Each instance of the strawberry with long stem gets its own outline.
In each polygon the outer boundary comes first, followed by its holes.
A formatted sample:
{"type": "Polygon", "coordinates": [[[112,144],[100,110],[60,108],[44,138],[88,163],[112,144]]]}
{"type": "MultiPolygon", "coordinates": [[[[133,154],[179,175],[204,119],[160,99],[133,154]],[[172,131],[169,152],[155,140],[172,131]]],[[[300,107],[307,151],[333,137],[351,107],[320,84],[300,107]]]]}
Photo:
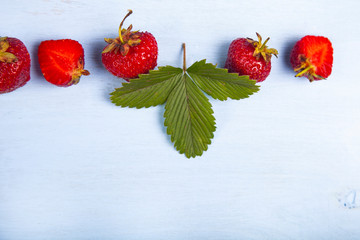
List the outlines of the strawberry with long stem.
{"type": "Polygon", "coordinates": [[[123,28],[123,24],[126,18],[132,14],[132,10],[129,11],[121,22],[120,24],[117,38],[107,38],[103,39],[109,44],[102,50],[102,60],[103,64],[108,71],[114,75],[127,80],[135,78],[140,74],[144,74],[155,68],[157,64],[158,49],[156,40],[152,34],[148,32],[132,31],[132,24],[126,29],[123,28]]]}

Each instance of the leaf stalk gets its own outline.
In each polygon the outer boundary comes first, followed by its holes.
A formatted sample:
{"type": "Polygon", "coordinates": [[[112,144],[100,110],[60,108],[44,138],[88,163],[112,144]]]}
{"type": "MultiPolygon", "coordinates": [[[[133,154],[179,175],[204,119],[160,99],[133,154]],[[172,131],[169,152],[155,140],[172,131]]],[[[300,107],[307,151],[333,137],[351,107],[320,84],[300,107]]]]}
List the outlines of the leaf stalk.
{"type": "Polygon", "coordinates": [[[183,52],[183,70],[185,74],[186,71],[186,44],[184,43],[182,44],[183,52]]]}

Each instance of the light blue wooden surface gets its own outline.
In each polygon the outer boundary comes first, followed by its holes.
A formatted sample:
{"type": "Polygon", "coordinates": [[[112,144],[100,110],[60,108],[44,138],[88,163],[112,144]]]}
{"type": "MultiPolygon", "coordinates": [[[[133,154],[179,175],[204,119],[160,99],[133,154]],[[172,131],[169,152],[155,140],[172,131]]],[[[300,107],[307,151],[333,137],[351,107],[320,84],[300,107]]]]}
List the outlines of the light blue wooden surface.
{"type": "Polygon", "coordinates": [[[16,37],[24,41],[32,56],[31,80],[27,85],[11,93],[0,95],[0,240],[28,240],[107,239],[140,240],[277,239],[360,239],[360,87],[359,72],[360,18],[358,14],[360,2],[356,0],[334,1],[228,1],[161,1],[1,0],[2,21],[0,35],[16,37]],[[269,46],[279,49],[279,59],[273,59],[273,69],[268,79],[262,83],[260,92],[245,100],[223,102],[211,100],[217,121],[217,129],[211,145],[201,158],[187,159],[175,151],[163,125],[163,106],[140,110],[116,107],[109,100],[109,93],[123,82],[106,71],[101,64],[100,52],[105,45],[103,38],[116,36],[117,27],[129,8],[135,13],[126,20],[125,26],[132,23],[135,29],[150,31],[157,39],[159,47],[158,65],[181,66],[181,43],[186,41],[188,65],[204,58],[223,67],[228,46],[237,37],[255,37],[255,31],[271,38],[269,46]],[[85,50],[85,65],[92,75],[82,78],[79,84],[65,89],[48,84],[41,75],[36,57],[37,47],[42,40],[72,38],[82,43],[85,50]],[[310,83],[305,79],[295,78],[288,62],[289,52],[295,41],[308,34],[327,36],[332,41],[334,49],[334,66],[332,75],[325,81],[310,83]]]}

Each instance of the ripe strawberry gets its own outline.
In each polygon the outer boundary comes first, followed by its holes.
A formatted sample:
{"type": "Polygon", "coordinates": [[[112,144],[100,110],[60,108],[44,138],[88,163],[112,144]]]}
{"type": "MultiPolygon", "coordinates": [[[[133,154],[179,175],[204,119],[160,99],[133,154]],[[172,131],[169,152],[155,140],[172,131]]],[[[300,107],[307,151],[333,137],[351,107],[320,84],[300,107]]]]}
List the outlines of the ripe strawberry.
{"type": "Polygon", "coordinates": [[[84,70],[84,51],[80,43],[74,40],[68,39],[62,39],[60,40],[49,40],[41,42],[38,49],[38,57],[41,70],[46,80],[51,83],[58,86],[63,87],[67,87],[78,83],[82,75],[89,75],[90,73],[86,70],[84,70]]]}
{"type": "Polygon", "coordinates": [[[19,39],[15,38],[5,37],[1,37],[0,40],[0,93],[5,93],[13,91],[20,87],[24,86],[30,79],[30,65],[31,63],[30,56],[24,44],[19,39]]]}
{"type": "Polygon", "coordinates": [[[262,43],[262,38],[257,32],[258,41],[248,38],[240,38],[236,39],[231,43],[229,48],[226,62],[225,67],[231,72],[239,73],[239,75],[249,75],[250,79],[256,80],[258,82],[262,82],[267,78],[270,73],[271,69],[271,57],[273,53],[277,58],[278,50],[271,48],[267,48],[266,43],[268,42],[269,38],[266,39],[264,43],[262,43]]]}
{"type": "Polygon", "coordinates": [[[250,38],[240,38],[236,39],[231,43],[228,51],[228,55],[225,63],[225,67],[231,72],[239,73],[239,75],[249,75],[250,79],[256,80],[257,82],[261,82],[265,80],[269,75],[271,70],[271,57],[273,53],[277,58],[278,51],[273,48],[268,48],[266,45],[270,38],[267,38],[263,44],[260,34],[256,33],[258,40],[258,42],[250,38]]]}
{"type": "Polygon", "coordinates": [[[102,56],[102,60],[103,64],[108,71],[114,75],[129,81],[129,79],[135,78],[140,74],[145,74],[156,67],[157,63],[158,49],[156,40],[152,34],[148,32],[132,31],[132,24],[126,30],[122,28],[123,22],[132,12],[130,9],[128,13],[122,21],[119,28],[119,37],[115,38],[116,39],[105,38],[105,41],[109,44],[103,49],[102,56]]]}
{"type": "Polygon", "coordinates": [[[290,59],[291,64],[295,72],[297,72],[296,77],[304,76],[308,78],[310,82],[327,78],[331,74],[332,70],[333,58],[333,50],[332,45],[329,39],[321,36],[313,36],[307,35],[298,41],[294,46],[291,52],[290,59]]]}

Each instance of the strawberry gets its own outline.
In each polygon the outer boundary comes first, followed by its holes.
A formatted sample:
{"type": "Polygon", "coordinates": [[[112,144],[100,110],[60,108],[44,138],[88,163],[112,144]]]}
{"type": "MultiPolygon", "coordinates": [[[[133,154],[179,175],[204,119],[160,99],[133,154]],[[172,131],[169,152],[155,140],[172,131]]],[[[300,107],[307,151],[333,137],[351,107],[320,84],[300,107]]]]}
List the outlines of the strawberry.
{"type": "Polygon", "coordinates": [[[24,86],[30,79],[30,69],[31,61],[29,53],[26,47],[23,42],[16,38],[6,37],[1,37],[0,40],[0,93],[5,93],[13,91],[20,87],[24,86]]]}
{"type": "Polygon", "coordinates": [[[123,29],[122,26],[125,20],[132,12],[130,9],[128,13],[124,18],[120,24],[119,31],[119,37],[113,39],[109,38],[105,38],[105,41],[109,44],[103,49],[102,56],[102,62],[106,69],[114,75],[127,80],[138,77],[139,74],[145,74],[156,67],[157,63],[158,49],[156,40],[152,34],[148,32],[132,31],[132,24],[127,29],[123,29]]]}
{"type": "Polygon", "coordinates": [[[329,39],[325,37],[321,36],[315,36],[307,35],[298,41],[294,46],[291,52],[290,57],[290,61],[293,68],[296,73],[297,71],[296,77],[300,77],[303,76],[308,78],[310,82],[327,78],[331,74],[332,70],[333,58],[333,50],[332,45],[329,39]]]}
{"type": "Polygon", "coordinates": [[[41,70],[46,80],[51,83],[58,86],[63,87],[67,87],[78,83],[82,75],[89,75],[88,71],[84,69],[84,51],[80,43],[74,40],[68,39],[63,39],[59,40],[47,40],[40,43],[38,50],[38,57],[41,70]]]}
{"type": "Polygon", "coordinates": [[[273,53],[277,58],[278,51],[275,49],[266,47],[266,43],[268,42],[269,38],[266,39],[264,43],[262,43],[262,38],[257,32],[258,41],[248,38],[239,38],[234,40],[230,45],[228,52],[227,58],[225,63],[225,67],[231,72],[239,73],[239,75],[249,75],[250,79],[256,80],[258,82],[262,82],[267,78],[270,73],[271,69],[271,57],[273,53]]]}

